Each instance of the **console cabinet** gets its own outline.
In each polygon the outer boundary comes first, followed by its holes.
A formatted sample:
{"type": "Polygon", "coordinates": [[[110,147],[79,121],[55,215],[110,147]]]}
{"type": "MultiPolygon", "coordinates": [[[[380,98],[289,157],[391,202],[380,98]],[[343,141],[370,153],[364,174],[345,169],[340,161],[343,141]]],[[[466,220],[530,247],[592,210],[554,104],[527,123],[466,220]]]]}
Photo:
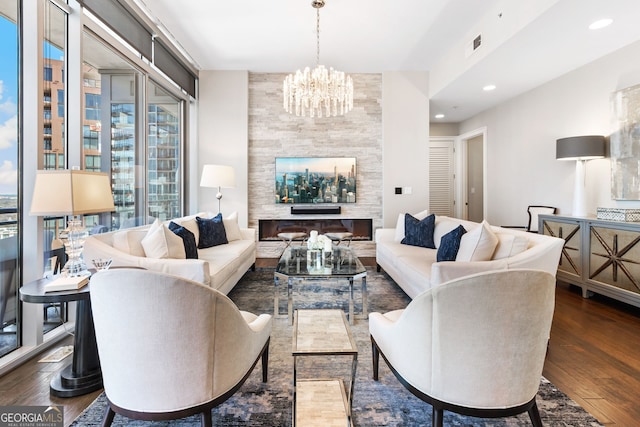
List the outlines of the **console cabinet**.
{"type": "Polygon", "coordinates": [[[587,297],[595,292],[640,307],[640,223],[620,222],[584,217],[577,217],[554,215],[539,215],[539,229],[541,233],[561,238],[565,240],[558,268],[557,279],[581,287],[583,297],[587,297]]]}

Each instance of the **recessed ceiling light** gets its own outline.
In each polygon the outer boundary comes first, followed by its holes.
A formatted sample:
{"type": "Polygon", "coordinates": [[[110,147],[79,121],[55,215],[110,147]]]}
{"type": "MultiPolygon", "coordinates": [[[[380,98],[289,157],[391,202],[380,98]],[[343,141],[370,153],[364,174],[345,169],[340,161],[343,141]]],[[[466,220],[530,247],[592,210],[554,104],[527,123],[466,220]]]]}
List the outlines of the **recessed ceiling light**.
{"type": "Polygon", "coordinates": [[[483,90],[486,91],[491,91],[496,89],[496,86],[492,84],[488,85],[487,85],[483,87],[483,90]]]}
{"type": "Polygon", "coordinates": [[[445,115],[441,113],[437,114],[434,117],[437,119],[441,119],[445,117],[445,115]]]}
{"type": "Polygon", "coordinates": [[[601,19],[596,21],[589,25],[589,29],[594,30],[603,28],[609,26],[613,21],[612,19],[608,18],[604,19],[601,19]]]}

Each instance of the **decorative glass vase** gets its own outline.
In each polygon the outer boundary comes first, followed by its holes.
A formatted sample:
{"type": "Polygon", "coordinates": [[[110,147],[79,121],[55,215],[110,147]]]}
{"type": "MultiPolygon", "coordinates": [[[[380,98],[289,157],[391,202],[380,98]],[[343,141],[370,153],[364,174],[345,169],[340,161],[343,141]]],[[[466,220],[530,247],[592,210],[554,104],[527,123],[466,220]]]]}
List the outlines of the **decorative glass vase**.
{"type": "Polygon", "coordinates": [[[83,275],[89,275],[85,264],[81,256],[84,243],[89,234],[87,229],[84,227],[82,219],[73,219],[68,221],[67,228],[60,233],[60,238],[64,245],[68,260],[63,269],[63,273],[71,277],[83,275]]]}
{"type": "Polygon", "coordinates": [[[323,253],[322,249],[307,249],[307,268],[311,271],[319,270],[323,268],[323,253]]]}

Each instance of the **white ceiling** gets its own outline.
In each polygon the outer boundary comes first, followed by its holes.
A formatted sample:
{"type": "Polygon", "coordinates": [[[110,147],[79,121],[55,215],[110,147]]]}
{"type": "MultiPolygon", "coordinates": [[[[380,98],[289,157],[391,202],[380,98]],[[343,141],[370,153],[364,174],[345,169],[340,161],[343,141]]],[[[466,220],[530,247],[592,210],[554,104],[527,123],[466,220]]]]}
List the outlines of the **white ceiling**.
{"type": "MultiPolygon", "coordinates": [[[[430,71],[430,109],[432,115],[442,111],[446,116],[444,122],[458,122],[640,39],[640,0],[326,0],[326,6],[320,10],[320,59],[323,64],[350,73],[380,73],[386,71],[421,70],[430,71]],[[596,31],[587,30],[588,24],[601,17],[615,20],[609,27],[596,31]],[[483,46],[468,56],[468,46],[477,34],[482,34],[483,46]],[[498,88],[486,94],[481,88],[490,82],[498,88]]],[[[316,11],[311,6],[311,0],[277,0],[270,2],[255,0],[133,0],[151,14],[181,45],[193,60],[196,67],[203,70],[239,70],[286,73],[315,64],[316,48],[316,11]]]]}

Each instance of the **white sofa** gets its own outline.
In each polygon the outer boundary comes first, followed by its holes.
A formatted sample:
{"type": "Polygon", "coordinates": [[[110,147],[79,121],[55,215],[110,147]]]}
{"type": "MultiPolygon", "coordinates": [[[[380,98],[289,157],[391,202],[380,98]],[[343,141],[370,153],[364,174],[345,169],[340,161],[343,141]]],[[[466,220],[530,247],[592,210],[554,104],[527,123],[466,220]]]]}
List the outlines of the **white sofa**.
{"type": "MultiPolygon", "coordinates": [[[[450,280],[485,271],[516,269],[535,269],[549,272],[555,277],[564,239],[512,229],[486,225],[498,239],[498,245],[487,260],[475,261],[445,261],[437,262],[436,256],[442,236],[460,225],[467,229],[467,234],[483,224],[442,216],[436,216],[433,238],[436,249],[408,245],[400,243],[404,235],[404,213],[399,218],[396,228],[385,228],[376,230],[376,261],[378,270],[383,269],[404,291],[411,299],[424,291],[450,280]]],[[[419,219],[425,218],[428,214],[424,211],[413,216],[419,219]]]]}
{"type": "MultiPolygon", "coordinates": [[[[142,239],[146,236],[152,225],[147,225],[92,235],[86,239],[83,250],[83,257],[88,267],[92,267],[91,260],[98,258],[112,258],[112,266],[134,266],[178,276],[207,285],[227,295],[249,268],[255,268],[256,252],[256,229],[238,228],[236,219],[235,225],[225,218],[224,222],[229,243],[197,250],[198,259],[173,258],[155,258],[147,256],[141,244],[142,239]]],[[[193,225],[185,227],[192,229],[196,216],[204,218],[209,217],[205,212],[171,220],[177,224],[184,225],[190,222],[193,225]]],[[[163,223],[168,226],[170,220],[163,223]]],[[[198,236],[196,232],[196,242],[198,242],[198,236]]]]}

